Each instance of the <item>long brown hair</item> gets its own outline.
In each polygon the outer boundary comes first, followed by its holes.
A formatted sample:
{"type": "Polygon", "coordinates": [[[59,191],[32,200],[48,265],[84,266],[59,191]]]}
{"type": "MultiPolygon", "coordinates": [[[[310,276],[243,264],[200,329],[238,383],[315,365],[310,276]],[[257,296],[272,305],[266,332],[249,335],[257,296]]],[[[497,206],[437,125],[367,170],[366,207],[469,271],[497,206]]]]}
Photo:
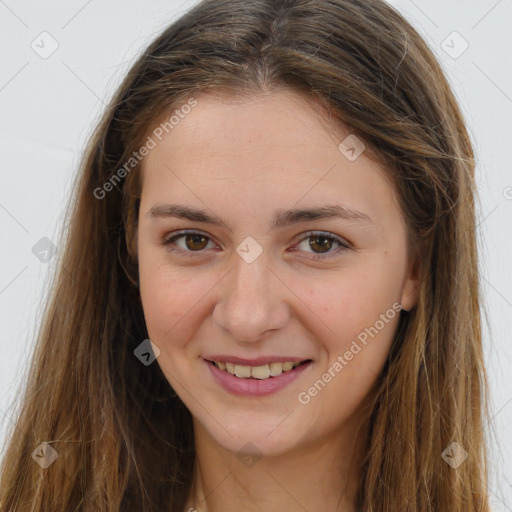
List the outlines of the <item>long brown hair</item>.
{"type": "Polygon", "coordinates": [[[138,289],[137,260],[133,249],[141,190],[140,163],[130,160],[160,120],[200,92],[213,89],[230,94],[289,87],[326,106],[333,117],[351,128],[383,163],[397,193],[410,238],[421,259],[420,297],[417,306],[402,318],[391,352],[378,381],[378,391],[371,410],[357,508],[366,512],[488,512],[486,452],[484,430],[487,407],[487,384],[483,365],[475,224],[474,155],[461,113],[438,62],[421,37],[402,16],[382,0],[204,0],[162,32],[134,63],[89,140],[67,216],[59,262],[17,414],[17,425],[11,429],[0,477],[0,507],[2,511],[182,511],[191,486],[195,453],[191,415],[166,380],[157,363],[145,367],[133,352],[148,336],[138,289]],[[59,454],[47,469],[37,464],[31,454],[44,441],[59,454]],[[440,454],[455,441],[468,453],[467,459],[455,469],[440,454]]]}

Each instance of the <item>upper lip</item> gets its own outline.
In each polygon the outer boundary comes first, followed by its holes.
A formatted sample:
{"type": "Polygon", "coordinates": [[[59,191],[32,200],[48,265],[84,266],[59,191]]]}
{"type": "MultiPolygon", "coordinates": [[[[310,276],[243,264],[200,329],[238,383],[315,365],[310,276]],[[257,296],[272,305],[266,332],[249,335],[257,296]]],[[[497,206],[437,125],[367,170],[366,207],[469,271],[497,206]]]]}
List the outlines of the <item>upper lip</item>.
{"type": "Polygon", "coordinates": [[[251,359],[225,355],[211,355],[203,358],[208,361],[230,363],[248,366],[260,366],[271,363],[300,362],[311,360],[308,358],[299,358],[295,356],[264,356],[251,359]]]}

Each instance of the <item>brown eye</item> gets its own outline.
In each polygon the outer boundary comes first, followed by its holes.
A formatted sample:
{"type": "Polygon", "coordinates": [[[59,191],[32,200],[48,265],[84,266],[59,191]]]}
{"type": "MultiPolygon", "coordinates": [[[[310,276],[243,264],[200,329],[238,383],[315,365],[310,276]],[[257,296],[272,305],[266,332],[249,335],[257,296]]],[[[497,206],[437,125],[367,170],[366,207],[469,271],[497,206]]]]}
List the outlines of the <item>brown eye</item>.
{"type": "Polygon", "coordinates": [[[329,237],[322,235],[316,235],[318,236],[313,236],[309,238],[310,242],[309,243],[310,246],[314,251],[322,253],[327,252],[331,249],[334,241],[331,237],[329,237]]]}
{"type": "Polygon", "coordinates": [[[185,237],[185,243],[187,248],[193,251],[198,250],[204,249],[207,244],[209,239],[205,236],[200,234],[186,234],[185,237]]]}
{"type": "Polygon", "coordinates": [[[162,245],[172,252],[181,253],[186,256],[194,256],[194,253],[202,253],[204,249],[207,249],[208,244],[212,243],[209,237],[199,232],[180,232],[162,241],[162,245]]]}
{"type": "MultiPolygon", "coordinates": [[[[344,251],[351,248],[351,244],[340,237],[329,232],[307,232],[298,245],[296,246],[298,250],[309,254],[308,258],[314,260],[325,259],[330,257],[339,255],[344,251]]],[[[295,252],[297,249],[293,249],[295,252]]]]}

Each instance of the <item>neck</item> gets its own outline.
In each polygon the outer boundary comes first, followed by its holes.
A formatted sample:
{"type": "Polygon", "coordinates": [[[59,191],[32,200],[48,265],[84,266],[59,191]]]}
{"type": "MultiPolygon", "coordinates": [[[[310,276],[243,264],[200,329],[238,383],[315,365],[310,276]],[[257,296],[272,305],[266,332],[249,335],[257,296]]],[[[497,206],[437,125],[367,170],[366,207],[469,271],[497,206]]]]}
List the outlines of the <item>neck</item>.
{"type": "Polygon", "coordinates": [[[194,428],[196,451],[193,486],[184,512],[223,512],[227,510],[243,510],[247,512],[266,510],[306,510],[310,512],[355,512],[356,495],[360,481],[361,441],[364,437],[364,429],[359,429],[357,425],[352,426],[344,425],[342,433],[337,431],[310,444],[304,444],[300,448],[275,456],[264,456],[253,458],[242,458],[237,454],[227,450],[217,444],[194,418],[194,428]]]}

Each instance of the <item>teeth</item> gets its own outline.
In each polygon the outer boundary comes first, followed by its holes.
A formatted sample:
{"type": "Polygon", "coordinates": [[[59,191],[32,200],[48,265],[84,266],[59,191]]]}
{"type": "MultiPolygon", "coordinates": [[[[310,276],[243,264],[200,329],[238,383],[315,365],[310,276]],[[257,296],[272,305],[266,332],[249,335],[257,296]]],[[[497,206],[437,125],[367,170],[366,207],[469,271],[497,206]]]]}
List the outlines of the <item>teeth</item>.
{"type": "Polygon", "coordinates": [[[281,363],[271,363],[270,366],[270,375],[273,377],[277,376],[281,374],[283,370],[283,364],[281,363]]]}
{"type": "Polygon", "coordinates": [[[258,379],[267,379],[270,375],[270,369],[268,364],[265,365],[256,367],[252,367],[250,370],[251,376],[258,379]]]}
{"type": "Polygon", "coordinates": [[[255,378],[261,380],[279,376],[281,373],[289,371],[298,366],[301,363],[296,362],[272,363],[254,367],[230,363],[228,362],[215,362],[215,364],[219,369],[227,372],[240,378],[255,378]]]}
{"type": "Polygon", "coordinates": [[[235,375],[238,377],[243,378],[247,378],[251,377],[251,367],[247,366],[244,366],[236,364],[235,367],[235,375]]]}

